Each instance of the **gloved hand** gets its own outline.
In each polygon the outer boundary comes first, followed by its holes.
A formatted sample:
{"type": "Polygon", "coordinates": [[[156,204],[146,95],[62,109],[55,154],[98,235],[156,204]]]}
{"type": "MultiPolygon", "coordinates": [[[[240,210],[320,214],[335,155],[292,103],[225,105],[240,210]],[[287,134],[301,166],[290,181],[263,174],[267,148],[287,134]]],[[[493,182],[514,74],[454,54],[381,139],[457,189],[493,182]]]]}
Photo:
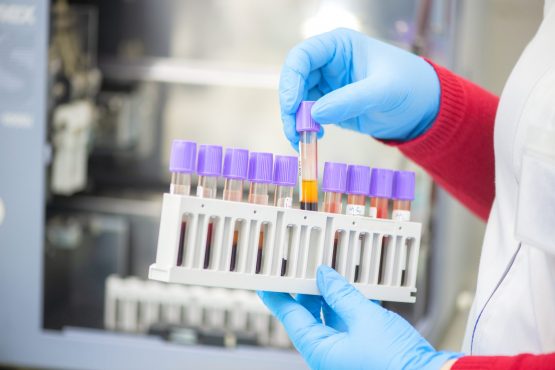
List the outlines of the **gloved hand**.
{"type": "Polygon", "coordinates": [[[312,369],[368,369],[391,370],[406,369],[432,370],[440,369],[447,361],[460,357],[459,353],[438,352],[406,321],[395,313],[385,309],[365,298],[339,274],[329,267],[320,265],[317,275],[317,281],[322,297],[318,296],[298,295],[296,300],[286,293],[258,292],[263,301],[276,317],[282,322],[294,345],[312,369]],[[320,319],[321,307],[325,324],[320,319]]]}
{"type": "Polygon", "coordinates": [[[295,47],[289,52],[281,72],[279,88],[281,111],[285,135],[296,149],[300,137],[295,129],[295,115],[301,100],[317,100],[312,109],[312,118],[322,124],[335,123],[342,127],[370,135],[377,138],[406,141],[417,137],[426,131],[433,122],[439,110],[440,92],[439,80],[432,66],[421,58],[401,49],[348,29],[338,29],[306,40],[295,47]]]}

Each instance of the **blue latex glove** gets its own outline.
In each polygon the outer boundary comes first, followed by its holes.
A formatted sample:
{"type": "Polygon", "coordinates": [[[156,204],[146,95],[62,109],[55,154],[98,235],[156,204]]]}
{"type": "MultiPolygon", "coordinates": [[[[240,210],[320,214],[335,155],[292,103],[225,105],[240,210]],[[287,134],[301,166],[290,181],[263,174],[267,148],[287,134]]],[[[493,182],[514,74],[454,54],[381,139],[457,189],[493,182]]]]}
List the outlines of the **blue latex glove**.
{"type": "Polygon", "coordinates": [[[312,117],[321,124],[335,123],[342,127],[370,135],[377,138],[406,141],[415,138],[425,132],[432,124],[439,110],[440,92],[439,80],[432,66],[420,57],[398,48],[371,38],[352,30],[338,29],[306,40],[295,47],[289,52],[281,72],[279,90],[281,112],[285,135],[296,149],[300,137],[295,129],[295,115],[301,100],[317,100],[312,109],[312,117]]]}
{"type": "Polygon", "coordinates": [[[277,318],[282,322],[294,345],[312,369],[370,369],[389,370],[406,369],[432,370],[440,369],[447,361],[460,357],[459,353],[438,352],[406,321],[398,315],[366,299],[340,275],[328,266],[320,266],[317,275],[317,281],[322,297],[318,296],[298,295],[296,300],[286,293],[258,292],[259,296],[277,318]],[[321,311],[323,314],[325,325],[321,321],[321,311]]]}

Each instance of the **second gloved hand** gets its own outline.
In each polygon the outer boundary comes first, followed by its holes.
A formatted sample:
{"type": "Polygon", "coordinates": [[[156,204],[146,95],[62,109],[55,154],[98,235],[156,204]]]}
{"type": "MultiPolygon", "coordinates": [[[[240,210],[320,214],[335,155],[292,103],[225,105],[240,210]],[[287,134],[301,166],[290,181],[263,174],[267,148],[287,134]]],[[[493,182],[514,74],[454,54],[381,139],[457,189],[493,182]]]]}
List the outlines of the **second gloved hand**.
{"type": "Polygon", "coordinates": [[[338,273],[326,266],[321,266],[318,270],[317,282],[323,297],[299,295],[296,300],[286,293],[259,292],[260,297],[278,319],[282,322],[294,345],[312,369],[329,370],[349,369],[410,370],[438,370],[449,360],[461,357],[459,353],[438,352],[406,321],[396,314],[366,299],[338,273]],[[324,324],[320,318],[321,309],[324,315],[324,324]]]}
{"type": "Polygon", "coordinates": [[[302,100],[317,100],[312,110],[313,119],[322,124],[334,124],[379,138],[404,141],[416,138],[430,127],[439,110],[440,90],[439,80],[432,66],[421,58],[401,49],[348,29],[338,29],[306,40],[298,45],[289,52],[281,72],[279,91],[281,111],[285,134],[295,148],[299,139],[295,127],[295,113],[302,100]]]}

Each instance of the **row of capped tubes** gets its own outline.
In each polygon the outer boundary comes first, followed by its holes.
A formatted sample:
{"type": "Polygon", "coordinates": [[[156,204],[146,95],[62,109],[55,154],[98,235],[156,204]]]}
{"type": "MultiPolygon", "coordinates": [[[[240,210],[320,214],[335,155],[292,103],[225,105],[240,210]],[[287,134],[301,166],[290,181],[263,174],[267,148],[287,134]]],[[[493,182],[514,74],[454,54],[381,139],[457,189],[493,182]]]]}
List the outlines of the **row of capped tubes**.
{"type": "Polygon", "coordinates": [[[322,229],[305,225],[292,225],[283,220],[283,212],[278,212],[276,225],[270,220],[251,219],[245,220],[233,217],[210,216],[206,214],[200,214],[195,217],[191,214],[184,215],[191,226],[187,235],[187,245],[195,247],[186,249],[184,264],[180,265],[189,268],[245,273],[302,278],[314,278],[317,267],[321,264],[333,265],[333,249],[337,248],[335,269],[351,282],[357,283],[399,286],[415,286],[415,275],[410,273],[415,269],[412,256],[413,248],[412,240],[402,236],[345,230],[328,225],[322,229]],[[235,225],[239,225],[239,236],[236,252],[236,268],[231,270],[235,225]],[[257,269],[258,256],[258,238],[261,228],[265,229],[260,269],[257,269]],[[210,263],[206,268],[204,262],[207,249],[202,247],[207,243],[209,224],[212,228],[211,235],[210,263]],[[339,245],[334,245],[336,232],[340,235],[339,245]],[[285,269],[282,259],[285,254],[289,263],[285,269]],[[384,253],[386,258],[381,258],[384,253]]]}

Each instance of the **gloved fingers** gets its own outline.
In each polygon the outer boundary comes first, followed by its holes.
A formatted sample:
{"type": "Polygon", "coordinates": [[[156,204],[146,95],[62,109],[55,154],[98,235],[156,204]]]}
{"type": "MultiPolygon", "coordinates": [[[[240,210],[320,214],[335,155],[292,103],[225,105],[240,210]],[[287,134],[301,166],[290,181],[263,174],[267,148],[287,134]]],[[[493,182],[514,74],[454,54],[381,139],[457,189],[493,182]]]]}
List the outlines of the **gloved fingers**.
{"type": "Polygon", "coordinates": [[[307,80],[305,84],[305,88],[308,90],[320,85],[321,81],[321,71],[319,70],[315,70],[310,73],[307,80]]]}
{"type": "Polygon", "coordinates": [[[316,86],[308,91],[303,100],[313,101],[317,101],[319,99],[323,96],[322,92],[316,86]]]}
{"type": "Polygon", "coordinates": [[[291,68],[286,63],[282,68],[280,75],[279,86],[279,93],[280,107],[282,115],[294,115],[307,90],[306,85],[308,75],[304,76],[297,71],[291,68]]]}
{"type": "Polygon", "coordinates": [[[333,40],[334,50],[334,55],[321,67],[322,79],[325,83],[320,82],[323,86],[327,85],[329,88],[326,93],[341,87],[351,82],[351,78],[353,53],[353,43],[361,37],[365,38],[367,37],[355,31],[347,29],[337,29],[328,33],[328,37],[333,40]]]}
{"type": "Polygon", "coordinates": [[[318,322],[322,322],[321,317],[322,297],[318,295],[298,294],[294,299],[309,311],[318,322]]]}
{"type": "Polygon", "coordinates": [[[372,110],[382,112],[390,110],[398,106],[400,101],[402,101],[402,95],[390,90],[395,89],[393,86],[383,86],[383,81],[370,77],[363,80],[352,83],[344,86],[327,94],[317,101],[312,109],[312,114],[314,119],[321,124],[338,123],[357,117],[372,110]]]}
{"type": "Polygon", "coordinates": [[[349,329],[359,327],[362,322],[366,322],[373,319],[381,319],[384,309],[369,301],[339,274],[328,266],[322,265],[318,268],[317,277],[317,283],[320,291],[323,297],[331,309],[342,319],[349,329]]]}
{"type": "Polygon", "coordinates": [[[284,293],[268,292],[258,291],[257,293],[264,303],[283,325],[294,345],[301,353],[305,357],[312,353],[318,344],[323,340],[337,333],[331,328],[326,327],[316,320],[312,314],[300,304],[293,299],[290,294],[284,293]]]}
{"type": "Polygon", "coordinates": [[[359,122],[360,121],[358,117],[357,118],[353,118],[343,121],[337,123],[337,126],[346,129],[364,133],[361,129],[359,122]]]}
{"type": "Polygon", "coordinates": [[[326,79],[322,78],[319,82],[318,85],[318,89],[321,91],[322,95],[325,95],[334,90],[330,85],[326,79]]]}
{"type": "Polygon", "coordinates": [[[323,299],[322,306],[322,311],[324,324],[340,332],[346,332],[348,329],[346,325],[336,313],[331,309],[327,303],[323,299]]]}
{"type": "Polygon", "coordinates": [[[279,90],[281,107],[282,111],[287,114],[291,114],[295,112],[298,106],[301,97],[307,87],[307,83],[312,72],[316,71],[336,58],[339,62],[344,56],[336,54],[336,49],[339,38],[333,36],[335,31],[334,31],[315,36],[304,41],[293,48],[287,55],[280,77],[280,86],[279,90]]]}
{"type": "Polygon", "coordinates": [[[286,137],[289,141],[294,149],[298,152],[298,143],[300,139],[297,131],[296,130],[295,119],[295,115],[282,115],[281,117],[283,124],[283,130],[286,137]]]}

